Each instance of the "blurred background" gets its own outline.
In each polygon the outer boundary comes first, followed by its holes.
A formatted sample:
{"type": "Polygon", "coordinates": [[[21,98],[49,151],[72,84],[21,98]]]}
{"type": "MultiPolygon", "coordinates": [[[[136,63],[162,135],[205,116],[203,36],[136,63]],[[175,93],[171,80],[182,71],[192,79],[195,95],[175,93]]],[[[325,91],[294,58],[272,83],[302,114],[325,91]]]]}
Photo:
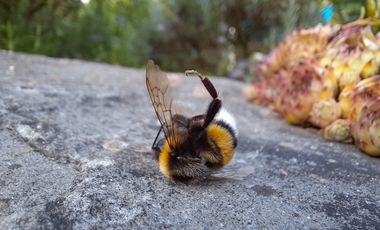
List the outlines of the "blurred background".
{"type": "Polygon", "coordinates": [[[344,23],[358,18],[361,6],[366,0],[337,0],[333,1],[313,0],[166,0],[0,0],[0,49],[46,55],[56,57],[64,57],[111,63],[131,67],[144,67],[148,59],[154,59],[164,70],[182,72],[186,69],[193,68],[207,74],[227,76],[243,80],[250,80],[249,66],[252,66],[279,41],[283,39],[286,33],[300,27],[305,28],[324,22],[320,12],[327,3],[332,3],[334,7],[333,23],[344,23]]]}

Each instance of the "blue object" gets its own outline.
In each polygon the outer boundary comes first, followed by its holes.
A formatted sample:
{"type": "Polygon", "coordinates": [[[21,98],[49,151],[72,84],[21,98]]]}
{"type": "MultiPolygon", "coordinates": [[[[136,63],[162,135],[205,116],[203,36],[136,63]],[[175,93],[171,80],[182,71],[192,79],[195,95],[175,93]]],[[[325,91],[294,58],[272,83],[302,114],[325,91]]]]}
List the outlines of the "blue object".
{"type": "Polygon", "coordinates": [[[325,23],[330,23],[333,17],[334,11],[334,7],[333,5],[329,5],[321,9],[320,14],[323,19],[325,23]]]}

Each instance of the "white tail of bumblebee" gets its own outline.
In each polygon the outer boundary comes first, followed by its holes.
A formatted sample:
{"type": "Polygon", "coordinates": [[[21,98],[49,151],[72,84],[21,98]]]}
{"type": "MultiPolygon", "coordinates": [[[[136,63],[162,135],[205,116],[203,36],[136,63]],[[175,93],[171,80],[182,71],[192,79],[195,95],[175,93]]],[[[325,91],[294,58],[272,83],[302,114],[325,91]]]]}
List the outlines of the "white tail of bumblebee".
{"type": "Polygon", "coordinates": [[[233,115],[223,108],[216,114],[215,120],[219,120],[223,121],[228,124],[232,128],[235,133],[236,136],[238,136],[238,131],[235,118],[234,119],[233,115]]]}

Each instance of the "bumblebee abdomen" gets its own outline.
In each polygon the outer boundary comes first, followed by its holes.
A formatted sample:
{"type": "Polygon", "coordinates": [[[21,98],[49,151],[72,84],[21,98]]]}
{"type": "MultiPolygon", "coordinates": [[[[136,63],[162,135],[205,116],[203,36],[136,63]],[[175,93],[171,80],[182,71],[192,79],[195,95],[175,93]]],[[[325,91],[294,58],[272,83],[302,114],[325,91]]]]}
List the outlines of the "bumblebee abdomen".
{"type": "Polygon", "coordinates": [[[211,168],[219,168],[229,163],[229,162],[233,157],[235,148],[237,143],[235,135],[232,129],[229,125],[222,121],[217,121],[217,122],[210,124],[207,130],[208,134],[208,138],[211,146],[220,154],[221,158],[219,162],[211,164],[211,168]]]}

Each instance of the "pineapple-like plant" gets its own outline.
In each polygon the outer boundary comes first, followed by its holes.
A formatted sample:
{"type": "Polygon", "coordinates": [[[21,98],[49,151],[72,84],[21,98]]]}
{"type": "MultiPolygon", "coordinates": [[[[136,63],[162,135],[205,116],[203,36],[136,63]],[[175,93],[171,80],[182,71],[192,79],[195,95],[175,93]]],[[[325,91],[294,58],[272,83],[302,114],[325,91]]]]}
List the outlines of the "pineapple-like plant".
{"type": "Polygon", "coordinates": [[[380,31],[376,36],[373,32],[374,27],[380,28],[380,5],[376,5],[378,1],[370,0],[367,5],[367,11],[363,11],[364,17],[342,26],[318,26],[314,28],[297,30],[289,34],[257,67],[257,73],[262,80],[245,89],[244,93],[249,100],[271,106],[291,124],[301,125],[310,124],[323,130],[323,135],[326,139],[341,142],[355,142],[360,149],[373,156],[380,156],[380,74],[380,31]]]}
{"type": "Polygon", "coordinates": [[[374,98],[380,97],[380,75],[365,79],[360,82],[347,94],[346,99],[348,108],[348,118],[352,121],[354,121],[358,119],[358,114],[362,109],[368,101],[374,98]]]}
{"type": "Polygon", "coordinates": [[[314,102],[310,115],[309,121],[316,127],[325,128],[336,120],[341,117],[341,111],[340,107],[338,103],[335,99],[331,98],[329,99],[325,99],[314,102]]]}
{"type": "Polygon", "coordinates": [[[307,123],[309,119],[309,115],[315,102],[322,99],[330,99],[335,97],[336,89],[335,91],[336,84],[334,83],[335,79],[331,77],[328,70],[321,67],[313,61],[301,62],[292,68],[290,72],[282,71],[278,85],[275,89],[274,107],[289,123],[303,125],[307,123]]]}
{"type": "Polygon", "coordinates": [[[350,121],[346,119],[337,119],[329,125],[323,129],[323,136],[328,140],[330,140],[338,142],[348,143],[352,143],[353,139],[352,138],[351,129],[350,125],[351,125],[350,121]]]}
{"type": "Polygon", "coordinates": [[[353,136],[355,140],[356,145],[362,150],[370,155],[375,156],[380,156],[380,96],[373,98],[368,100],[360,110],[356,112],[355,117],[351,122],[351,131],[353,136]]]}
{"type": "Polygon", "coordinates": [[[333,73],[338,82],[340,90],[343,90],[345,87],[355,85],[362,79],[370,77],[377,73],[380,65],[379,59],[380,51],[380,44],[372,32],[370,27],[351,26],[353,27],[344,27],[336,34],[333,37],[327,46],[325,51],[319,59],[322,66],[333,68],[333,73]]]}
{"type": "Polygon", "coordinates": [[[351,132],[357,146],[368,154],[376,156],[380,156],[380,75],[362,80],[346,97],[347,103],[351,108],[348,114],[348,118],[351,123],[351,132]]]}
{"type": "Polygon", "coordinates": [[[310,29],[303,29],[297,30],[287,35],[284,41],[281,43],[266,56],[262,62],[257,68],[257,73],[260,77],[265,78],[269,78],[273,76],[279,69],[283,69],[287,70],[302,61],[306,61],[314,59],[316,55],[325,50],[325,48],[331,35],[339,30],[339,26],[333,26],[327,25],[325,26],[319,25],[315,27],[310,29]]]}

